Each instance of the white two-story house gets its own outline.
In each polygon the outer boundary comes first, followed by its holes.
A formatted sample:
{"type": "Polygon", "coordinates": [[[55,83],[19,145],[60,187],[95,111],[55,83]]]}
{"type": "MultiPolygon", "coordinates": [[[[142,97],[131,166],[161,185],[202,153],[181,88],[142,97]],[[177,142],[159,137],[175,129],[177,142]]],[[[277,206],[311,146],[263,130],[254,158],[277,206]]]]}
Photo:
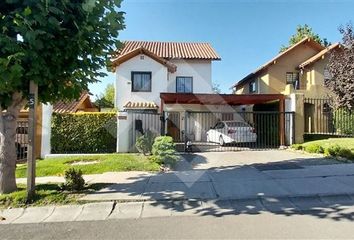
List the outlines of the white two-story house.
{"type": "Polygon", "coordinates": [[[213,48],[207,43],[158,42],[138,41],[125,41],[123,46],[118,52],[117,58],[113,59],[113,64],[116,74],[116,100],[115,104],[119,111],[155,111],[160,112],[166,110],[162,104],[161,97],[161,93],[212,93],[212,60],[220,60],[220,58],[213,48]]]}
{"type": "Polygon", "coordinates": [[[120,111],[131,113],[152,112],[160,113],[164,112],[167,116],[166,132],[170,135],[177,141],[182,140],[183,119],[185,111],[199,111],[206,108],[204,104],[199,104],[189,98],[198,99],[205,94],[209,95],[213,93],[212,86],[212,61],[221,59],[209,43],[158,42],[138,41],[125,41],[122,48],[118,52],[116,58],[112,60],[116,75],[116,99],[115,106],[120,111]]]}
{"type": "MultiPolygon", "coordinates": [[[[214,94],[212,84],[212,62],[221,59],[209,43],[154,42],[140,41],[124,41],[123,46],[112,60],[113,68],[116,74],[116,95],[115,106],[119,110],[117,140],[117,152],[124,152],[134,151],[137,136],[148,131],[170,135],[177,142],[189,140],[197,142],[207,142],[207,131],[217,123],[225,120],[252,121],[238,112],[244,109],[243,105],[266,103],[275,101],[284,102],[282,94],[255,95],[214,94]]],[[[279,104],[281,109],[285,104],[279,104]]]]}

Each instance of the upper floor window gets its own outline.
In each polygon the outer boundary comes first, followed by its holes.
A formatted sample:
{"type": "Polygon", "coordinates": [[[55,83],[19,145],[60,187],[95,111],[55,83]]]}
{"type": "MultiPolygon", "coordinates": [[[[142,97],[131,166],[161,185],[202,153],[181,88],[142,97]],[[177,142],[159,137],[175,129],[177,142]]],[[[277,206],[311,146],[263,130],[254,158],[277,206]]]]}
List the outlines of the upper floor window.
{"type": "Polygon", "coordinates": [[[193,78],[191,77],[176,77],[176,92],[179,93],[192,93],[193,91],[193,78]]]}
{"type": "Polygon", "coordinates": [[[151,72],[133,72],[131,73],[132,77],[132,92],[151,92],[151,72]]]}
{"type": "Polygon", "coordinates": [[[249,84],[249,93],[255,93],[257,90],[256,80],[252,80],[249,84]]]}
{"type": "Polygon", "coordinates": [[[291,84],[293,85],[295,89],[299,89],[299,73],[297,72],[287,72],[286,75],[286,82],[287,84],[291,84]]]}

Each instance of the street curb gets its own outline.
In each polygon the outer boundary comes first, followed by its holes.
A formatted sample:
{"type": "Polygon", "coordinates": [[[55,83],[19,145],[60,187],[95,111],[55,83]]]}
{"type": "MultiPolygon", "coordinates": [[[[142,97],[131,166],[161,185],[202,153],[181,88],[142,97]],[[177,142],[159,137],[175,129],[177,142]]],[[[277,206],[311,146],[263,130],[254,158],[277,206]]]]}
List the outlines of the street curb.
{"type": "MultiPolygon", "coordinates": [[[[323,208],[330,208],[341,203],[344,206],[354,206],[354,195],[348,194],[317,194],[315,195],[294,195],[290,197],[262,196],[255,198],[202,199],[170,199],[155,201],[148,200],[123,202],[115,201],[103,201],[81,205],[76,205],[77,207],[82,208],[94,205],[102,205],[96,209],[101,209],[103,205],[112,205],[111,209],[106,208],[106,214],[104,214],[98,219],[95,218],[83,219],[92,221],[118,219],[117,215],[124,214],[116,207],[119,205],[132,204],[136,203],[137,210],[140,211],[139,217],[134,216],[125,218],[136,219],[156,217],[160,217],[165,214],[167,216],[176,216],[176,213],[182,216],[195,216],[214,215],[207,212],[211,205],[215,212],[227,212],[224,214],[246,214],[252,211],[277,213],[290,211],[294,213],[298,213],[310,211],[314,211],[323,208]],[[198,206],[194,208],[182,209],[177,211],[177,207],[183,205],[193,205],[195,202],[198,206]],[[237,211],[240,206],[246,207],[250,205],[256,209],[244,210],[240,212],[237,211]],[[149,205],[149,213],[144,215],[145,205],[149,205]],[[225,205],[235,206],[235,208],[224,208],[225,205]],[[201,210],[204,214],[192,210],[201,210]],[[160,212],[163,208],[165,212],[160,212]]],[[[48,208],[54,208],[50,215],[47,216],[40,221],[33,219],[33,221],[27,219],[24,223],[61,222],[56,219],[56,221],[47,221],[59,206],[45,206],[48,208]]],[[[22,214],[13,219],[8,222],[0,221],[0,224],[15,224],[16,220],[20,219],[27,208],[22,209],[22,214]]],[[[74,219],[69,221],[79,221],[82,212],[74,219]]],[[[91,208],[92,213],[87,214],[97,214],[95,208],[91,208]]],[[[6,211],[7,210],[0,210],[0,216],[6,211]]],[[[14,208],[9,211],[19,210],[22,208],[14,208]]],[[[74,205],[62,205],[65,206],[76,206],[74,205]]],[[[28,208],[34,209],[33,206],[28,208]]],[[[218,214],[223,216],[223,213],[218,214]]]]}

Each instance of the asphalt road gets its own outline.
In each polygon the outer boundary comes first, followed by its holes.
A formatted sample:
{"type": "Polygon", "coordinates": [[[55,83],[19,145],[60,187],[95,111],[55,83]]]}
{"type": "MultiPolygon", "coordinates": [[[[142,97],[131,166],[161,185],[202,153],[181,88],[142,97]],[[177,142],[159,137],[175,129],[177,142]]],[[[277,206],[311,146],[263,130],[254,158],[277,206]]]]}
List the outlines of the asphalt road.
{"type": "Polygon", "coordinates": [[[323,217],[309,213],[287,216],[288,215],[267,212],[259,214],[248,214],[234,215],[219,217],[211,216],[189,217],[150,218],[143,219],[115,220],[84,222],[75,222],[28,224],[0,225],[0,240],[11,239],[61,239],[133,239],[221,239],[225,238],[240,239],[250,238],[263,239],[307,239],[312,238],[325,239],[353,238],[354,234],[354,228],[353,215],[335,218],[323,217]]]}

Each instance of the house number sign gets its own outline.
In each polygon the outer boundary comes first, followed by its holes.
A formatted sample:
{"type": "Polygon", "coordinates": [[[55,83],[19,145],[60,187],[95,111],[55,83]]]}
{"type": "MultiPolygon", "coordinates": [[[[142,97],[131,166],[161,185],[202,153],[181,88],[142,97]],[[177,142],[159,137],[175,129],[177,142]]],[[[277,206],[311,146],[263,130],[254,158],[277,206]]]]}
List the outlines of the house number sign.
{"type": "Polygon", "coordinates": [[[35,103],[35,95],[33,94],[29,94],[29,98],[28,105],[30,109],[34,109],[35,103]]]}

